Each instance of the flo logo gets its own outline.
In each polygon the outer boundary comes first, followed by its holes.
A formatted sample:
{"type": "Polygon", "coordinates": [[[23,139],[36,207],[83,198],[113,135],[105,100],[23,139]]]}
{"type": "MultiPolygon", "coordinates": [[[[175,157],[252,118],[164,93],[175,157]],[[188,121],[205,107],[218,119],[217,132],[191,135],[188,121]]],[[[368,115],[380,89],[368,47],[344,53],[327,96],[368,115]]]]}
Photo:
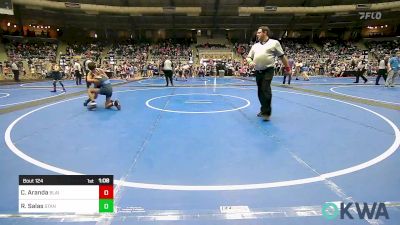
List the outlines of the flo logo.
{"type": "Polygon", "coordinates": [[[363,18],[364,20],[371,19],[380,20],[382,17],[382,13],[380,12],[359,12],[360,17],[361,21],[363,18]]]}
{"type": "Polygon", "coordinates": [[[354,219],[354,214],[357,213],[359,219],[366,219],[364,218],[373,219],[378,219],[383,216],[385,219],[389,219],[389,216],[386,207],[385,203],[376,203],[376,202],[369,206],[366,202],[361,204],[357,202],[353,203],[352,202],[348,203],[340,203],[340,209],[338,205],[332,202],[328,202],[322,205],[322,214],[326,219],[331,220],[336,219],[339,215],[341,220],[346,218],[350,219],[354,219]],[[350,211],[354,213],[352,214],[350,212],[350,211]]]}

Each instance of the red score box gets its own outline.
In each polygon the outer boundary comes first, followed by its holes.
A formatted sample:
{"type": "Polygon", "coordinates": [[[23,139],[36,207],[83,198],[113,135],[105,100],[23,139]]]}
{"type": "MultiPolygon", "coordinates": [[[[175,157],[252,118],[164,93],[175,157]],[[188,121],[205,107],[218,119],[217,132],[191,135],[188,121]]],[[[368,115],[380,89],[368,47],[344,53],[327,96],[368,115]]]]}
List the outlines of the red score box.
{"type": "Polygon", "coordinates": [[[100,185],[99,188],[99,199],[113,199],[113,185],[100,185]]]}

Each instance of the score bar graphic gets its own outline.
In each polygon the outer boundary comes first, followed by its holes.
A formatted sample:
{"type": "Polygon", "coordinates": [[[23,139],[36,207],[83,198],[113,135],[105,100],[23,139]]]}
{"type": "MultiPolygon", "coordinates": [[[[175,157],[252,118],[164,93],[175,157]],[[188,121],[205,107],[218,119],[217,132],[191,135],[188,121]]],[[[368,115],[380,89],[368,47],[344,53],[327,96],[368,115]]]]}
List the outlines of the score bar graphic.
{"type": "Polygon", "coordinates": [[[109,213],[114,213],[113,175],[19,175],[19,200],[18,207],[20,213],[67,213],[86,214],[109,213]]]}

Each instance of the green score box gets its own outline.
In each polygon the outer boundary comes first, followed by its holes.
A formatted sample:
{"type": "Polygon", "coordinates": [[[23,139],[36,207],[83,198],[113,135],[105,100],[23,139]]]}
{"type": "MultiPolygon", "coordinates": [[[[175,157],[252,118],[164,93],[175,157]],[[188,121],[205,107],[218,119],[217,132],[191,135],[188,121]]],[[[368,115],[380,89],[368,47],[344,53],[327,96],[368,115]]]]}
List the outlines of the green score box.
{"type": "Polygon", "coordinates": [[[99,199],[99,213],[113,213],[114,205],[114,200],[112,199],[99,199]]]}

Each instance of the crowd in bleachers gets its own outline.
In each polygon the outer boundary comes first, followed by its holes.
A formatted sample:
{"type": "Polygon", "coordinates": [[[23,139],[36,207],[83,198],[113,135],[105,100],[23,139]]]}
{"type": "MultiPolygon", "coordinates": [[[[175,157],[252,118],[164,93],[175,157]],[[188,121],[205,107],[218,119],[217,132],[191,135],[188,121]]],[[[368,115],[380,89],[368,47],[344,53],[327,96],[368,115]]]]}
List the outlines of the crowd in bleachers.
{"type": "Polygon", "coordinates": [[[90,41],[86,41],[88,42],[78,42],[68,43],[65,54],[70,57],[75,56],[85,56],[91,58],[96,58],[96,62],[100,57],[102,52],[107,44],[106,42],[102,41],[94,41],[96,42],[90,41]]]}
{"type": "MultiPolygon", "coordinates": [[[[117,77],[129,79],[135,76],[150,76],[162,73],[162,63],[166,55],[172,60],[177,74],[185,74],[186,70],[191,76],[212,75],[219,74],[222,69],[225,74],[240,75],[245,76],[252,73],[245,59],[253,43],[234,43],[232,53],[217,57],[222,54],[212,55],[212,50],[207,57],[197,55],[199,59],[195,61],[190,43],[167,40],[161,43],[151,44],[147,43],[119,42],[112,44],[104,42],[79,42],[69,43],[65,54],[61,55],[60,63],[65,73],[67,78],[72,78],[74,73],[72,65],[76,62],[81,63],[88,58],[96,62],[102,68],[117,77]],[[106,46],[110,46],[108,53],[104,52],[106,46]]],[[[313,45],[319,45],[320,49],[313,47],[308,40],[296,39],[284,39],[280,41],[284,51],[289,59],[293,61],[293,70],[297,75],[306,70],[310,75],[323,75],[342,76],[344,72],[358,69],[360,62],[369,74],[373,74],[377,70],[378,58],[394,52],[399,46],[399,41],[370,42],[366,44],[375,57],[367,59],[368,54],[357,48],[355,44],[350,42],[343,42],[333,39],[322,40],[313,45]]],[[[3,69],[8,69],[13,61],[20,61],[28,64],[28,72],[46,75],[51,62],[56,61],[57,43],[36,42],[16,41],[5,41],[5,49],[9,60],[0,64],[3,69]]],[[[195,46],[197,48],[213,50],[228,49],[225,44],[205,44],[195,46]]],[[[282,63],[277,58],[275,67],[277,76],[284,72],[282,63]]]]}
{"type": "Polygon", "coordinates": [[[58,45],[57,43],[42,41],[36,39],[28,41],[24,39],[4,39],[3,41],[6,54],[7,54],[8,59],[0,64],[0,72],[6,75],[10,75],[12,72],[12,65],[14,61],[20,71],[21,75],[24,75],[28,73],[36,73],[42,75],[46,73],[49,65],[56,60],[56,54],[58,45]],[[24,68],[24,64],[28,66],[24,68]]]}
{"type": "MultiPolygon", "coordinates": [[[[341,42],[335,39],[331,39],[321,40],[314,44],[320,46],[320,51],[310,45],[309,41],[300,39],[283,39],[280,42],[287,57],[293,61],[293,70],[295,74],[299,74],[303,71],[307,71],[308,74],[315,75],[320,75],[343,76],[346,71],[356,70],[360,60],[364,64],[370,74],[376,71],[377,60],[373,58],[370,58],[367,64],[367,56],[368,54],[357,48],[355,44],[351,42],[341,42]]],[[[250,50],[252,45],[237,43],[235,45],[235,50],[237,54],[245,58],[250,50]]],[[[281,75],[283,71],[283,66],[281,61],[276,59],[276,74],[281,75]]],[[[241,66],[244,74],[249,74],[248,67],[245,60],[241,66]]],[[[392,45],[387,48],[390,49],[396,45],[392,45]]]]}
{"type": "Polygon", "coordinates": [[[41,59],[46,59],[52,61],[56,59],[57,44],[53,44],[44,42],[28,43],[30,42],[20,42],[13,40],[9,41],[11,42],[5,43],[5,49],[8,57],[14,59],[20,60],[24,60],[36,58],[41,59]]]}
{"type": "Polygon", "coordinates": [[[246,57],[250,50],[253,43],[247,44],[249,43],[235,43],[233,49],[234,52],[243,57],[246,57]]]}
{"type": "Polygon", "coordinates": [[[143,71],[147,74],[147,69],[149,66],[147,63],[149,55],[150,44],[146,43],[139,44],[135,44],[130,42],[120,42],[118,43],[114,43],[102,65],[102,68],[108,71],[112,71],[116,77],[127,78],[133,77],[137,73],[143,71]]]}
{"type": "Polygon", "coordinates": [[[400,49],[400,41],[396,40],[393,40],[389,41],[375,41],[367,42],[366,44],[370,51],[374,56],[378,58],[382,56],[383,55],[390,54],[394,54],[394,52],[398,49],[400,49]]]}
{"type": "MultiPolygon", "coordinates": [[[[299,74],[299,70],[303,67],[303,68],[308,67],[311,73],[315,73],[315,69],[319,64],[319,55],[318,51],[309,44],[308,41],[302,39],[288,40],[290,39],[285,39],[280,42],[285,53],[288,57],[294,61],[294,68],[299,74]]],[[[280,76],[283,71],[283,66],[280,61],[276,61],[276,71],[280,76]]]]}
{"type": "Polygon", "coordinates": [[[354,43],[350,42],[343,42],[333,39],[327,40],[321,42],[322,46],[322,50],[319,56],[320,61],[323,68],[324,74],[335,76],[340,76],[344,71],[349,70],[354,70],[359,61],[363,59],[363,51],[357,48],[354,43]]]}
{"type": "Polygon", "coordinates": [[[181,58],[185,59],[189,59],[189,57],[192,57],[192,52],[190,48],[190,45],[182,43],[182,44],[177,43],[173,43],[168,41],[168,42],[161,43],[157,44],[151,46],[150,51],[153,56],[158,57],[156,56],[168,55],[173,59],[181,59],[181,58]]]}
{"type": "Polygon", "coordinates": [[[208,43],[204,44],[200,44],[195,46],[197,49],[225,49],[228,47],[224,44],[213,44],[208,43]]]}

